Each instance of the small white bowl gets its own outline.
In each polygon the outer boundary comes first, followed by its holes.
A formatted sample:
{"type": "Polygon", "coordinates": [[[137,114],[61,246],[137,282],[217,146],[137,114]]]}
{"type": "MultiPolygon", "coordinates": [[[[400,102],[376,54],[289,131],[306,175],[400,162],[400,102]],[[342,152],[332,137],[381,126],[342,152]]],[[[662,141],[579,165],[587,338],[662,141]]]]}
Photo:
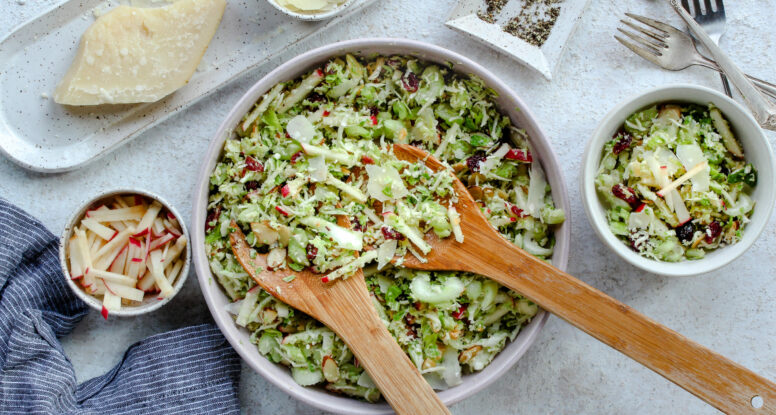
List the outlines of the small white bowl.
{"type": "Polygon", "coordinates": [[[173,293],[169,296],[160,300],[156,295],[146,295],[140,305],[132,306],[122,305],[120,310],[110,312],[109,316],[128,317],[149,313],[158,309],[169,302],[182,288],[187,278],[189,272],[191,259],[191,240],[183,219],[179,212],[162,198],[154,193],[138,189],[117,189],[103,192],[85,202],[81,206],[70,218],[61,235],[59,247],[59,256],[63,275],[73,292],[83,301],[98,312],[102,311],[102,302],[97,298],[85,292],[70,276],[67,252],[68,243],[74,230],[78,225],[88,210],[99,202],[117,195],[140,195],[157,201],[177,218],[183,235],[187,241],[186,248],[182,255],[184,255],[184,264],[173,287],[173,293]]]}
{"type": "Polygon", "coordinates": [[[776,197],[774,167],[775,163],[770,143],[749,111],[723,94],[704,87],[692,85],[671,85],[650,90],[618,104],[603,118],[588,144],[584,152],[580,187],[584,207],[591,225],[601,240],[623,259],[642,270],[666,276],[691,276],[710,272],[726,265],[744,253],[755,241],[764,229],[771,215],[776,197]],[[595,179],[599,166],[603,147],[612,137],[630,114],[655,103],[685,102],[705,105],[712,103],[719,108],[730,124],[734,133],[743,147],[746,159],[758,169],[758,183],[752,196],[756,203],[751,220],[744,229],[742,238],[738,243],[709,252],[704,258],[673,263],[648,259],[633,251],[610,231],[605,211],[595,188],[595,179]]]}
{"type": "Polygon", "coordinates": [[[303,13],[294,11],[282,6],[283,5],[278,4],[276,0],[267,0],[271,5],[283,13],[294,18],[305,21],[318,21],[332,18],[342,13],[350,6],[354,4],[357,0],[347,0],[331,10],[315,13],[303,13]]]}

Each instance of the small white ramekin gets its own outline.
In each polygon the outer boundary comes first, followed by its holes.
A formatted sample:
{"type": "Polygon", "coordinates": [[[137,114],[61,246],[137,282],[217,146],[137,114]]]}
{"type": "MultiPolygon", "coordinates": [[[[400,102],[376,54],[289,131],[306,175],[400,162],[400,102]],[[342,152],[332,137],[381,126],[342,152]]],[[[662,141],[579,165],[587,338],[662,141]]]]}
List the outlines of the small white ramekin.
{"type": "Polygon", "coordinates": [[[191,260],[191,240],[183,218],[178,211],[162,198],[154,193],[139,189],[117,189],[102,192],[81,204],[80,208],[73,213],[65,227],[60,238],[59,255],[63,276],[74,293],[87,304],[98,312],[102,310],[102,302],[97,298],[85,292],[70,276],[67,253],[68,243],[75,229],[88,210],[101,201],[117,195],[140,195],[157,201],[177,218],[183,235],[187,241],[186,248],[182,255],[184,255],[184,264],[173,287],[173,294],[160,300],[156,295],[146,295],[140,305],[132,306],[122,305],[120,310],[110,312],[109,316],[128,317],[149,313],[158,309],[169,302],[182,288],[188,276],[191,260]]]}
{"type": "Polygon", "coordinates": [[[267,0],[271,5],[283,13],[294,18],[305,21],[317,21],[329,19],[341,14],[350,6],[355,3],[356,0],[348,0],[331,10],[317,13],[303,13],[294,11],[282,6],[275,0],[267,0]]]}
{"type": "Polygon", "coordinates": [[[580,186],[584,207],[591,225],[601,240],[624,260],[645,271],[666,276],[691,276],[710,272],[726,265],[744,253],[755,241],[764,229],[771,215],[776,197],[773,153],[768,139],[747,109],[721,93],[697,85],[671,85],[650,90],[618,104],[602,120],[587,145],[584,153],[580,186]],[[605,143],[609,141],[630,114],[654,104],[671,102],[705,104],[711,103],[720,109],[729,122],[736,136],[743,147],[746,159],[758,169],[758,183],[752,196],[756,203],[751,220],[744,229],[742,238],[738,243],[709,252],[703,259],[671,263],[646,258],[633,251],[610,231],[605,210],[596,191],[595,180],[605,143]]]}

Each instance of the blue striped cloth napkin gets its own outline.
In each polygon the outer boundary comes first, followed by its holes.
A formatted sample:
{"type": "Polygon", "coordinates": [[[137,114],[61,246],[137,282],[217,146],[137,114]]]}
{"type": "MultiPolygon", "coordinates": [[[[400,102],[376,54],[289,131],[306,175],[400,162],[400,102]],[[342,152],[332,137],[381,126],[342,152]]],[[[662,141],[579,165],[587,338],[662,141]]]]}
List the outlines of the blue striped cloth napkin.
{"type": "Polygon", "coordinates": [[[59,266],[57,238],[40,223],[18,208],[0,198],[0,413],[5,414],[220,414],[239,414],[237,388],[240,372],[239,358],[216,327],[208,324],[189,327],[150,337],[130,347],[119,364],[107,373],[78,385],[72,366],[57,339],[69,333],[87,312],[87,306],[70,291],[59,266]]]}

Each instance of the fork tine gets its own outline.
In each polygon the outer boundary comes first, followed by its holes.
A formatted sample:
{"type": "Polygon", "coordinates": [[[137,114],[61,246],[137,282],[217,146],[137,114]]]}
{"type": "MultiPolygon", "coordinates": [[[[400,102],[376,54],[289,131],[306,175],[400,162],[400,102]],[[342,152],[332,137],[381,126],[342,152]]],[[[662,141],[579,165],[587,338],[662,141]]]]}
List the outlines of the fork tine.
{"type": "Polygon", "coordinates": [[[657,54],[649,49],[638,46],[616,35],[615,34],[615,39],[620,43],[629,49],[634,53],[638,55],[644,59],[656,65],[660,66],[659,57],[661,56],[659,52],[657,54]]]}
{"type": "Polygon", "coordinates": [[[691,8],[689,4],[688,0],[682,0],[682,6],[693,18],[695,15],[695,14],[693,10],[691,8]]]}
{"type": "Polygon", "coordinates": [[[716,0],[716,7],[717,13],[725,14],[724,13],[725,9],[724,7],[723,0],[716,0]]]}
{"type": "Polygon", "coordinates": [[[624,20],[619,21],[630,28],[643,34],[654,40],[654,45],[660,47],[665,47],[667,46],[663,40],[667,37],[662,32],[658,31],[653,32],[631,22],[624,20]]]}
{"type": "Polygon", "coordinates": [[[695,11],[694,15],[698,16],[702,16],[705,15],[705,14],[701,8],[700,1],[701,0],[693,0],[693,6],[695,11]]]}
{"type": "Polygon", "coordinates": [[[629,13],[624,13],[629,17],[642,23],[648,26],[661,31],[668,35],[677,30],[671,26],[661,22],[646,17],[633,14],[629,13]]]}
{"type": "Polygon", "coordinates": [[[643,47],[653,50],[655,55],[661,55],[660,48],[665,48],[665,44],[661,44],[659,45],[654,42],[640,36],[634,33],[625,30],[621,28],[616,29],[621,33],[628,37],[632,40],[639,44],[643,47]]]}

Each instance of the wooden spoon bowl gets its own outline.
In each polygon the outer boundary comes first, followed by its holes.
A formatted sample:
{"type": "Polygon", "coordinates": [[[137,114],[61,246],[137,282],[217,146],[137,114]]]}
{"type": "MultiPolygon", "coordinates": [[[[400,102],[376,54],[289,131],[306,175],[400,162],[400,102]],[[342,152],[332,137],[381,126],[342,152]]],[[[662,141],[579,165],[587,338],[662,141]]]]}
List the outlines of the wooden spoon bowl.
{"type": "MultiPolygon", "coordinates": [[[[345,280],[341,278],[329,283],[323,283],[319,274],[306,270],[297,272],[288,269],[272,271],[267,263],[267,256],[255,252],[248,244],[243,233],[234,221],[231,226],[230,241],[233,252],[240,263],[259,286],[279,300],[320,321],[339,335],[358,359],[394,410],[400,414],[450,414],[447,409],[391,335],[378,315],[365,283],[364,276],[360,270],[345,280]]],[[[340,226],[350,227],[347,218],[339,217],[340,226]]]]}

